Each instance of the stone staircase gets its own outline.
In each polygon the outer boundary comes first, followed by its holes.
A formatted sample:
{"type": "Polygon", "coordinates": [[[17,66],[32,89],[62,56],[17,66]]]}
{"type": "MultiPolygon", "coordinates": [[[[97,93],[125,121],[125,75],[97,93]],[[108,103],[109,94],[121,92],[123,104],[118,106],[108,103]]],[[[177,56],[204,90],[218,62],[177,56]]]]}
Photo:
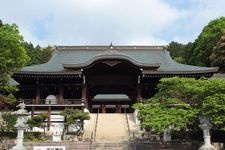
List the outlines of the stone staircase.
{"type": "Polygon", "coordinates": [[[128,142],[94,142],[92,145],[92,150],[135,150],[135,146],[128,142]]]}
{"type": "Polygon", "coordinates": [[[129,137],[127,125],[126,118],[125,114],[119,113],[115,114],[111,113],[100,113],[98,117],[98,121],[96,133],[96,141],[128,141],[129,139],[129,137]]]}
{"type": "Polygon", "coordinates": [[[101,141],[128,141],[133,134],[134,133],[136,134],[140,132],[140,129],[138,125],[136,125],[132,113],[124,114],[126,113],[102,113],[98,114],[98,120],[96,120],[97,118],[97,114],[95,113],[91,113],[90,115],[91,119],[89,121],[85,122],[85,124],[84,129],[85,127],[84,139],[85,141],[89,141],[91,140],[91,136],[93,136],[93,140],[100,142],[101,141]],[[97,127],[95,131],[95,125],[97,121],[97,127]],[[127,118],[126,120],[126,116],[127,114],[127,118]],[[130,129],[130,132],[129,134],[129,130],[130,129]],[[129,129],[128,129],[128,127],[129,125],[129,129]],[[96,130],[96,134],[95,132],[96,130]]]}

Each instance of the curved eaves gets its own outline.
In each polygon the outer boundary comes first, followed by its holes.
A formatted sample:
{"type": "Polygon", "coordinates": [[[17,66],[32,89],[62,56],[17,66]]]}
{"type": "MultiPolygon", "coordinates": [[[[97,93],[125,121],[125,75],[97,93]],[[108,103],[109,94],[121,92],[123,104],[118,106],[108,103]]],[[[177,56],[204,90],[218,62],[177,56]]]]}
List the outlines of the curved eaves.
{"type": "Polygon", "coordinates": [[[104,60],[124,60],[129,62],[137,66],[142,67],[160,67],[160,63],[151,64],[141,63],[135,60],[130,57],[123,55],[100,55],[95,57],[94,57],[88,61],[84,63],[76,64],[62,64],[65,69],[66,69],[83,68],[88,66],[92,64],[97,61],[104,60]]]}

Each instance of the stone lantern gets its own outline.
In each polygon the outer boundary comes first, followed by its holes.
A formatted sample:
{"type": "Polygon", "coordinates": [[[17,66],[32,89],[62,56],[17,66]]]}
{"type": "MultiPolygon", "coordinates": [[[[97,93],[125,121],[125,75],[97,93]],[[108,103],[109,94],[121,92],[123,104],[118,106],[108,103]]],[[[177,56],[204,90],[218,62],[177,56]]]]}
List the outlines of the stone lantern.
{"type": "Polygon", "coordinates": [[[28,128],[27,121],[29,114],[27,111],[26,109],[25,111],[25,106],[24,102],[22,102],[18,105],[20,108],[20,109],[12,113],[15,114],[17,116],[17,120],[15,126],[17,128],[17,132],[16,145],[10,150],[27,150],[27,148],[23,145],[24,133],[25,129],[27,129],[28,128]]]}
{"type": "Polygon", "coordinates": [[[210,122],[210,118],[207,116],[200,116],[199,118],[200,124],[199,126],[203,131],[204,144],[198,149],[201,150],[216,150],[216,149],[212,144],[211,146],[210,136],[210,132],[209,132],[212,127],[212,124],[210,122]]]}

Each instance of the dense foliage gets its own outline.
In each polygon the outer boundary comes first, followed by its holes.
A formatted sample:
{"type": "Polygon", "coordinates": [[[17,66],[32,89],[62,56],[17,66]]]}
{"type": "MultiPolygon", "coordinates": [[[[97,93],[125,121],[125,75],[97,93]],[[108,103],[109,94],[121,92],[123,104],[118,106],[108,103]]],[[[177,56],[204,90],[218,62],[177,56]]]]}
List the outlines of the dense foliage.
{"type": "Polygon", "coordinates": [[[90,116],[88,112],[83,112],[82,110],[74,109],[68,109],[70,108],[66,109],[60,114],[63,115],[66,119],[65,126],[71,126],[75,128],[76,132],[77,135],[81,134],[83,131],[83,126],[84,120],[89,120],[90,118],[90,116]]]}
{"type": "Polygon", "coordinates": [[[15,86],[10,85],[9,81],[12,74],[22,67],[26,65],[31,65],[45,63],[49,60],[52,54],[53,50],[53,48],[49,46],[44,48],[42,48],[38,45],[39,46],[34,47],[32,43],[28,43],[24,41],[22,35],[20,35],[18,28],[15,24],[9,25],[11,24],[3,24],[0,20],[0,105],[3,104],[10,104],[14,101],[14,97],[12,93],[16,91],[17,90],[15,86]]]}
{"type": "Polygon", "coordinates": [[[41,113],[35,116],[33,116],[33,117],[28,119],[27,123],[30,128],[37,127],[41,128],[45,128],[45,120],[46,120],[48,116],[47,113],[41,113]]]}
{"type": "MultiPolygon", "coordinates": [[[[139,118],[141,122],[141,126],[147,130],[148,131],[154,131],[160,133],[162,133],[167,127],[172,126],[174,131],[175,130],[179,130],[183,128],[187,128],[188,123],[191,123],[191,120],[195,120],[194,119],[199,110],[191,108],[187,105],[183,104],[177,106],[173,106],[174,104],[175,103],[170,103],[176,101],[175,99],[171,99],[163,103],[159,100],[161,99],[151,99],[150,103],[144,104],[135,104],[135,106],[134,107],[139,109],[140,111],[138,118],[139,118]]],[[[176,102],[175,105],[178,104],[176,102]]]]}
{"type": "Polygon", "coordinates": [[[46,127],[45,123],[46,125],[45,120],[46,120],[48,116],[47,113],[41,113],[35,116],[33,116],[33,117],[28,119],[27,123],[29,127],[29,128],[38,127],[43,129],[44,133],[45,136],[45,127],[46,127]]]}
{"type": "Polygon", "coordinates": [[[49,60],[52,56],[53,51],[53,47],[49,46],[42,48],[41,58],[41,62],[39,63],[45,63],[49,61],[49,60]]]}
{"type": "Polygon", "coordinates": [[[31,58],[26,65],[30,66],[31,65],[42,64],[48,62],[48,61],[51,57],[52,56],[53,48],[51,46],[45,47],[43,48],[39,46],[40,45],[35,46],[31,43],[24,42],[23,44],[29,57],[31,58]]]}
{"type": "Polygon", "coordinates": [[[1,24],[0,27],[0,102],[3,103],[8,103],[12,102],[13,97],[12,94],[16,89],[15,87],[9,85],[9,80],[11,75],[20,68],[24,66],[27,62],[29,58],[23,45],[23,38],[19,33],[18,27],[14,24],[11,25],[7,24],[1,24]]]}
{"type": "Polygon", "coordinates": [[[35,48],[34,45],[31,43],[24,42],[23,44],[27,53],[30,58],[30,59],[27,63],[26,65],[30,65],[39,64],[41,61],[41,48],[38,44],[35,48]]]}
{"type": "Polygon", "coordinates": [[[220,38],[220,39],[213,49],[212,54],[210,56],[211,66],[215,66],[220,68],[220,71],[223,71],[224,73],[225,69],[225,30],[224,28],[224,32],[223,34],[220,38]]]}
{"type": "Polygon", "coordinates": [[[221,17],[211,21],[205,26],[200,34],[197,38],[194,43],[182,44],[183,43],[173,42],[175,41],[170,42],[167,49],[170,51],[172,58],[176,61],[180,63],[195,65],[200,66],[213,66],[220,67],[220,71],[224,71],[225,70],[224,63],[224,51],[223,53],[224,47],[224,39],[225,21],[225,17],[221,17]]]}
{"type": "Polygon", "coordinates": [[[173,41],[171,42],[170,42],[167,48],[168,51],[170,51],[171,56],[176,62],[181,63],[187,64],[189,59],[192,54],[191,55],[191,50],[193,46],[193,43],[184,44],[173,41]]]}
{"type": "Polygon", "coordinates": [[[191,78],[181,78],[175,77],[173,78],[165,78],[160,80],[160,84],[158,86],[159,92],[155,96],[145,103],[141,104],[135,104],[133,107],[140,110],[139,116],[138,116],[141,121],[141,126],[149,130],[153,129],[157,132],[161,132],[168,127],[172,126],[174,130],[182,130],[180,129],[192,130],[192,126],[195,124],[198,124],[198,117],[202,115],[206,115],[211,117],[213,123],[215,128],[219,130],[224,129],[225,125],[225,116],[224,118],[225,110],[225,79],[207,79],[203,78],[198,80],[191,78]]]}
{"type": "Polygon", "coordinates": [[[15,131],[16,128],[15,127],[16,122],[17,118],[16,115],[15,115],[10,112],[6,112],[1,114],[3,115],[1,116],[3,120],[4,121],[0,123],[1,129],[0,131],[3,132],[8,132],[15,131]]]}
{"type": "Polygon", "coordinates": [[[203,66],[210,66],[210,61],[209,56],[211,55],[213,48],[219,40],[225,28],[225,17],[223,17],[213,20],[206,25],[203,29],[201,33],[195,41],[194,44],[193,50],[193,54],[189,61],[190,64],[198,65],[203,66]]]}

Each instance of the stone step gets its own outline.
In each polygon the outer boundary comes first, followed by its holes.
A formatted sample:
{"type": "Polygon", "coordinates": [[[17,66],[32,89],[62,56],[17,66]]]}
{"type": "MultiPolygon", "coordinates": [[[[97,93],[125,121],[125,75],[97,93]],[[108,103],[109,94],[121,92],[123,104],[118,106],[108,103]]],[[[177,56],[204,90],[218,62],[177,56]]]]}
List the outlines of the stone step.
{"type": "Polygon", "coordinates": [[[96,136],[96,141],[125,141],[129,140],[129,138],[127,126],[125,115],[126,114],[117,114],[101,113],[100,115],[99,113],[98,120],[96,136]]]}
{"type": "Polygon", "coordinates": [[[133,146],[129,143],[125,142],[118,142],[116,143],[93,143],[93,145],[92,149],[95,150],[134,150],[134,146],[132,147],[133,146]]]}
{"type": "MultiPolygon", "coordinates": [[[[129,135],[126,117],[126,114],[122,113],[100,113],[98,117],[97,124],[97,129],[95,134],[96,136],[96,141],[106,141],[104,142],[111,141],[128,141],[130,137],[129,135]]],[[[89,141],[91,138],[92,133],[94,135],[95,130],[94,129],[96,123],[97,115],[96,113],[91,113],[90,115],[91,119],[85,123],[84,129],[85,129],[84,135],[84,139],[85,141],[89,141]]],[[[132,113],[128,113],[127,116],[130,129],[131,137],[134,133],[135,135],[139,135],[138,133],[140,132],[140,128],[137,124],[136,126],[132,113]]]]}

